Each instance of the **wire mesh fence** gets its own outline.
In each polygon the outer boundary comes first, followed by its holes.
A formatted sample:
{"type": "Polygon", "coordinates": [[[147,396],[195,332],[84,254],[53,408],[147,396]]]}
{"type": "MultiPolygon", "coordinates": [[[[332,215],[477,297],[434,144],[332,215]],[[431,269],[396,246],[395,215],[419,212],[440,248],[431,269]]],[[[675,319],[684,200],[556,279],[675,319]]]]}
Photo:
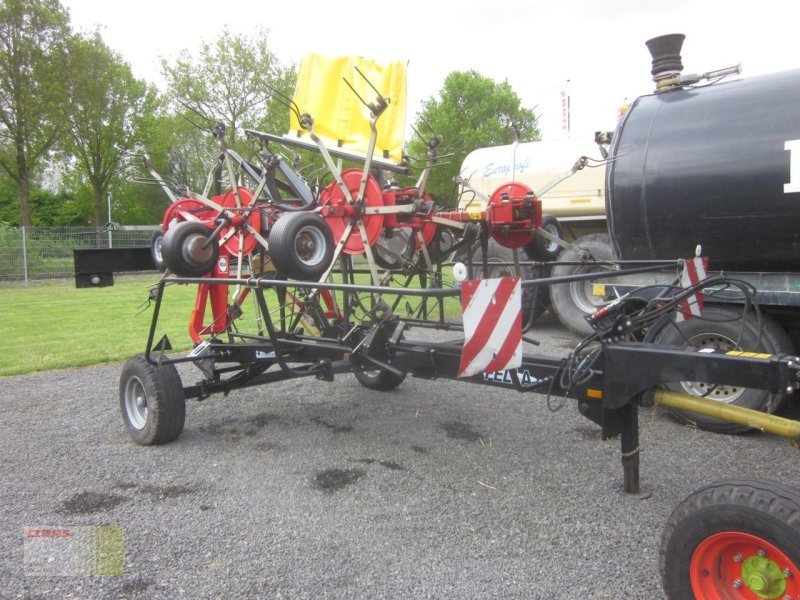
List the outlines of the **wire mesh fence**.
{"type": "Polygon", "coordinates": [[[0,282],[27,282],[33,280],[73,277],[73,249],[137,247],[150,245],[153,233],[159,226],[116,226],[107,228],[83,227],[9,227],[0,225],[0,282]]]}

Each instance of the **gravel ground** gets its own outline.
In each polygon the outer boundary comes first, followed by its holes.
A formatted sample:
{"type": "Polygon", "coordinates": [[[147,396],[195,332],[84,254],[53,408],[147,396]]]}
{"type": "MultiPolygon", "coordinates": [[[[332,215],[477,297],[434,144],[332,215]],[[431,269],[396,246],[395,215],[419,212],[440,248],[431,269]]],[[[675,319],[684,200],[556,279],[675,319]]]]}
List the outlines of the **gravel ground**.
{"type": "MultiPolygon", "coordinates": [[[[797,452],[784,440],[761,434],[730,437],[701,432],[676,424],[656,408],[641,411],[642,486],[653,495],[645,500],[624,496],[617,440],[601,441],[598,427],[579,415],[572,401],[558,412],[549,411],[543,397],[449,381],[407,380],[396,392],[375,393],[361,387],[352,376],[341,376],[332,384],[304,379],[189,403],[186,428],[177,442],[148,449],[134,445],[121,424],[117,388],[121,363],[1,379],[0,468],[0,597],[295,598],[663,598],[657,566],[660,531],[671,510],[693,490],[711,481],[736,476],[760,476],[798,485],[797,452]],[[23,545],[25,527],[69,528],[88,525],[123,525],[125,561],[122,577],[47,577],[26,575],[23,545]]],[[[542,323],[540,355],[563,356],[576,340],[548,318],[542,323]]],[[[197,379],[188,369],[183,382],[197,379]]]]}

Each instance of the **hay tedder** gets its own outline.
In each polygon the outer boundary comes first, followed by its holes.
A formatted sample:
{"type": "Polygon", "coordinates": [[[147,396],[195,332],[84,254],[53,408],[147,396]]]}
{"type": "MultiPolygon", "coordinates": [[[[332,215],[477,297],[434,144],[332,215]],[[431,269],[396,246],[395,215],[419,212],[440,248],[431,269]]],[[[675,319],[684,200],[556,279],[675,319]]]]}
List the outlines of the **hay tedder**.
{"type": "MultiPolygon", "coordinates": [[[[337,374],[351,372],[364,387],[379,391],[394,389],[407,377],[444,378],[576,400],[580,413],[601,427],[603,438],[620,436],[624,492],[639,495],[638,407],[658,403],[800,439],[800,424],[771,415],[662,389],[660,385],[681,380],[763,389],[778,398],[798,388],[800,362],[796,356],[757,354],[744,347],[711,347],[698,351],[652,343],[648,333],[655,325],[671,320],[699,293],[750,295],[750,289],[718,273],[684,286],[676,285],[685,261],[603,261],[584,256],[593,272],[558,278],[539,277],[541,264],[530,261],[524,251],[540,234],[541,208],[536,192],[513,180],[499,186],[481,211],[441,209],[425,191],[427,177],[440,158],[441,139],[430,134],[424,166],[414,186],[399,186],[393,177],[409,172],[391,141],[379,133],[378,120],[387,119],[400,133],[390,109],[403,106],[404,84],[393,71],[368,62],[346,63],[351,88],[365,110],[361,153],[347,148],[347,134],[329,135],[311,109],[328,110],[325,103],[292,102],[292,133],[284,137],[247,129],[245,133],[254,146],[254,159],[245,158],[227,146],[224,126],[212,130],[220,150],[203,193],[174,189],[146,162],[150,175],[171,199],[152,253],[166,274],[151,291],[153,314],[145,351],[124,364],[120,384],[120,405],[126,427],[136,444],[151,445],[173,442],[184,428],[186,401],[304,376],[332,382],[337,374]],[[594,281],[665,269],[676,272],[676,284],[629,292],[589,317],[593,330],[566,358],[540,357],[523,352],[542,302],[538,290],[551,283],[594,281]],[[169,289],[177,285],[198,286],[188,328],[194,348],[187,355],[172,354],[170,341],[159,330],[159,312],[169,289]],[[331,181],[324,185],[308,184],[275,146],[311,148],[319,152],[331,181]],[[184,386],[175,365],[189,362],[199,370],[199,381],[184,386]],[[510,260],[499,263],[488,260],[492,244],[507,249],[510,260]],[[435,329],[464,334],[444,342],[429,331],[435,329]],[[508,277],[486,279],[497,270],[508,277]]],[[[668,522],[662,546],[662,574],[668,595],[679,598],[800,598],[800,492],[786,486],[751,479],[716,483],[688,497],[668,522]]],[[[84,264],[78,268],[80,281],[103,282],[102,267],[84,264]]]]}

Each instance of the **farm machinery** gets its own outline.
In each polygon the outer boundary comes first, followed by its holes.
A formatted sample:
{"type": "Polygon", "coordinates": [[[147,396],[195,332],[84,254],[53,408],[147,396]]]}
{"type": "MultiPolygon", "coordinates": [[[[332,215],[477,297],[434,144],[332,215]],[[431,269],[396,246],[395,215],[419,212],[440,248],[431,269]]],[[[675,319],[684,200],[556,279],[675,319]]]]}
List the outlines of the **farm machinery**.
{"type": "MultiPolygon", "coordinates": [[[[151,292],[154,310],[144,353],[126,362],[120,379],[120,405],[128,433],[141,446],[175,441],[183,430],[187,399],[203,400],[215,394],[303,377],[332,381],[338,373],[353,373],[360,384],[377,392],[395,389],[408,377],[445,378],[575,400],[580,413],[601,427],[603,438],[620,437],[624,492],[640,496],[638,408],[656,403],[715,417],[800,440],[800,422],[659,388],[663,383],[685,381],[763,389],[776,398],[799,388],[800,360],[795,355],[755,353],[746,347],[690,349],[653,343],[647,332],[690,314],[689,306],[704,295],[738,294],[747,310],[759,315],[750,286],[717,273],[681,284],[681,273],[695,261],[601,261],[605,272],[579,273],[564,277],[531,277],[538,265],[520,251],[539,235],[542,218],[538,192],[512,180],[498,187],[481,210],[442,210],[425,191],[426,178],[439,159],[441,140],[433,134],[427,142],[426,164],[414,186],[400,187],[392,177],[408,168],[375,155],[378,122],[391,102],[370,84],[375,100],[365,103],[371,132],[365,153],[359,156],[328,144],[316,132],[312,116],[291,105],[306,140],[247,130],[245,135],[258,147],[251,161],[226,146],[224,126],[213,128],[220,154],[210,173],[222,171],[228,188],[211,193],[213,174],[202,193],[174,189],[147,164],[150,174],[172,201],[162,220],[163,239],[155,239],[153,253],[167,272],[151,292]],[[531,300],[542,286],[664,271],[673,269],[676,280],[648,290],[633,289],[588,317],[592,330],[566,358],[541,357],[523,352],[524,344],[535,344],[531,300]],[[194,348],[184,356],[173,354],[169,338],[159,334],[159,316],[169,290],[176,285],[198,286],[188,329],[194,348]],[[307,184],[274,148],[277,144],[312,146],[320,153],[331,179],[327,186],[307,184]],[[480,279],[488,270],[487,249],[491,241],[512,251],[504,279],[480,279]],[[190,362],[200,373],[198,382],[185,386],[175,366],[190,362]],[[413,332],[439,329],[457,335],[454,341],[413,332]],[[344,169],[344,160],[358,165],[344,169]]],[[[800,598],[800,492],[786,486],[749,479],[717,483],[695,493],[677,508],[666,528],[662,549],[662,571],[666,593],[675,598],[800,598]]]]}

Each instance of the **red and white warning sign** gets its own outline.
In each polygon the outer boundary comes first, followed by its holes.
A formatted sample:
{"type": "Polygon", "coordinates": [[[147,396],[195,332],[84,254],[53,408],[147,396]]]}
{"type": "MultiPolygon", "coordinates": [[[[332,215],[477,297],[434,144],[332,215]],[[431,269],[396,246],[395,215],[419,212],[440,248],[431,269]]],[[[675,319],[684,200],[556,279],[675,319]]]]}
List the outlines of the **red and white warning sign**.
{"type": "Polygon", "coordinates": [[[519,276],[506,278],[463,281],[461,285],[461,296],[465,339],[460,362],[459,377],[468,377],[483,372],[493,372],[520,367],[522,362],[521,285],[519,276]]]}
{"type": "MultiPolygon", "coordinates": [[[[684,261],[684,266],[680,278],[680,284],[682,288],[687,289],[697,284],[707,277],[708,257],[698,257],[684,261]]],[[[676,322],[680,322],[701,316],[704,302],[704,297],[702,292],[697,292],[682,300],[679,305],[676,316],[676,322]]]]}

